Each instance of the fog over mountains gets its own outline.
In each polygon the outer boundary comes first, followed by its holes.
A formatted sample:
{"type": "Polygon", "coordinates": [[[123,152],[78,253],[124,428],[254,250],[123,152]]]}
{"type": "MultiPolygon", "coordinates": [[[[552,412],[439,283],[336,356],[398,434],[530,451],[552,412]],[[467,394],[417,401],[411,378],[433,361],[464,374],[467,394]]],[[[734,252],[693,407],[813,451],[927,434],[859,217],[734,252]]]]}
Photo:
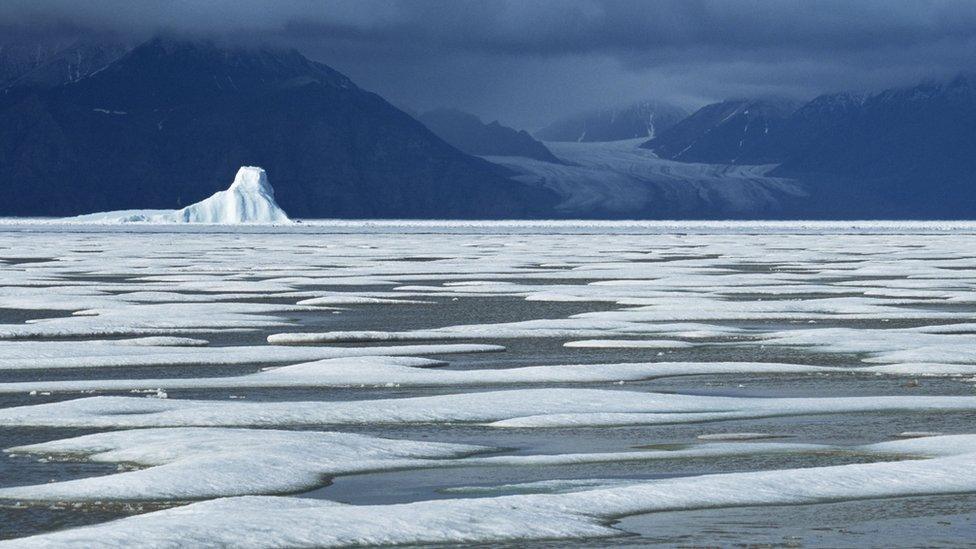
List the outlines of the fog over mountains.
{"type": "Polygon", "coordinates": [[[0,48],[0,175],[8,190],[0,215],[57,216],[137,208],[178,209],[221,190],[240,165],[262,165],[274,180],[278,202],[294,217],[353,217],[511,218],[570,217],[653,218],[794,217],[971,217],[976,210],[976,85],[971,75],[872,93],[831,93],[804,103],[767,96],[719,101],[690,113],[667,103],[649,100],[622,108],[588,112],[558,120],[533,135],[453,109],[438,109],[411,117],[340,73],[293,50],[270,47],[225,47],[206,40],[155,38],[129,49],[122,43],[81,40],[40,50],[0,48]]]}

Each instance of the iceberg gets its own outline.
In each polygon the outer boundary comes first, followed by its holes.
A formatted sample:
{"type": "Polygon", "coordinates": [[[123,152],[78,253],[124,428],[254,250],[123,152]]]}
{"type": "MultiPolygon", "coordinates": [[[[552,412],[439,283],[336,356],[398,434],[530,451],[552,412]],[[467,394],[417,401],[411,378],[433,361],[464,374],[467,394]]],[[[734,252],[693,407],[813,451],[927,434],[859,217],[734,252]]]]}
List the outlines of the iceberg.
{"type": "Polygon", "coordinates": [[[244,223],[269,224],[290,223],[291,221],[283,209],[275,202],[274,191],[263,168],[251,166],[243,166],[238,171],[233,182],[227,190],[217,192],[208,198],[178,210],[124,210],[90,214],[69,218],[73,222],[100,223],[125,223],[129,222],[170,223],[240,224],[244,223]]]}

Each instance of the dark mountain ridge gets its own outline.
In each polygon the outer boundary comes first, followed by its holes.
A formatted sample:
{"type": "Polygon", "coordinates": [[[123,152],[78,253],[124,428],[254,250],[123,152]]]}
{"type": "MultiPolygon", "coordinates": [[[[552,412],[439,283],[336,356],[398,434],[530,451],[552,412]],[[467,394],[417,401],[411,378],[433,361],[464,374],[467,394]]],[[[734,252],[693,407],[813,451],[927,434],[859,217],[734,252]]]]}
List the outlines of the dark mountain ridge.
{"type": "Polygon", "coordinates": [[[902,217],[976,217],[976,91],[976,80],[970,75],[961,75],[947,82],[928,82],[913,87],[887,90],[867,98],[849,114],[841,117],[818,132],[808,131],[810,139],[789,151],[774,174],[808,180],[811,185],[830,185],[820,181],[838,181],[837,186],[855,186],[888,215],[902,217]]]}
{"type": "Polygon", "coordinates": [[[524,130],[519,131],[502,125],[497,121],[486,124],[474,115],[453,109],[436,109],[420,115],[417,119],[446,142],[469,154],[483,156],[520,156],[553,163],[563,163],[551,151],[524,130]]]}
{"type": "Polygon", "coordinates": [[[0,97],[0,177],[7,183],[9,200],[0,206],[1,215],[63,216],[93,211],[138,208],[171,208],[197,201],[224,187],[241,165],[260,165],[269,171],[280,205],[294,217],[534,217],[542,214],[554,198],[546,191],[509,180],[507,170],[460,152],[378,96],[357,87],[347,77],[292,50],[221,48],[209,42],[157,38],[141,45],[88,77],[47,89],[13,87],[0,97]]]}
{"type": "Polygon", "coordinates": [[[777,134],[798,105],[793,102],[779,99],[736,99],[708,105],[641,146],[652,150],[660,157],[676,161],[730,164],[761,164],[768,163],[764,149],[770,134],[777,134]]]}

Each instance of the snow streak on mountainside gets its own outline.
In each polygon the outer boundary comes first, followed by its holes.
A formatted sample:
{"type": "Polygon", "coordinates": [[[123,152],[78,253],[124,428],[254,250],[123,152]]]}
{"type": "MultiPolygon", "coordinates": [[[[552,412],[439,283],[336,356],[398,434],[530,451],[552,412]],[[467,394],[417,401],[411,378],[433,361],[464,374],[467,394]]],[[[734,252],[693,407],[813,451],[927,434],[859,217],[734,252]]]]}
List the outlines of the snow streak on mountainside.
{"type": "Polygon", "coordinates": [[[92,214],[75,217],[73,221],[105,223],[138,222],[163,223],[199,223],[222,224],[257,223],[286,223],[290,221],[286,213],[276,203],[273,189],[268,180],[265,170],[259,167],[244,166],[238,171],[234,181],[227,190],[218,192],[206,199],[179,210],[127,210],[92,214]]]}
{"type": "Polygon", "coordinates": [[[690,113],[682,108],[658,101],[642,101],[624,108],[602,110],[583,113],[559,120],[540,130],[536,134],[537,138],[548,141],[583,142],[602,142],[638,138],[652,138],[678,123],[690,113]]]}
{"type": "Polygon", "coordinates": [[[601,143],[569,143],[551,142],[545,143],[555,154],[573,165],[560,165],[515,157],[485,157],[491,161],[519,172],[518,180],[539,185],[556,192],[562,200],[557,209],[565,215],[600,215],[608,217],[677,217],[688,216],[705,217],[775,215],[789,202],[806,196],[803,186],[790,180],[766,175],[774,166],[736,166],[716,164],[691,164],[662,159],[650,151],[639,147],[643,139],[601,143]]]}
{"type": "Polygon", "coordinates": [[[16,86],[31,87],[50,87],[77,81],[101,69],[121,57],[129,49],[125,44],[109,39],[83,39],[58,41],[30,40],[20,42],[14,37],[5,43],[3,36],[0,40],[0,89],[16,86]]]}
{"type": "Polygon", "coordinates": [[[731,100],[706,106],[642,146],[652,150],[661,157],[686,162],[705,162],[739,164],[777,163],[776,159],[769,160],[757,151],[768,143],[771,135],[776,135],[797,105],[785,100],[731,100]]]}

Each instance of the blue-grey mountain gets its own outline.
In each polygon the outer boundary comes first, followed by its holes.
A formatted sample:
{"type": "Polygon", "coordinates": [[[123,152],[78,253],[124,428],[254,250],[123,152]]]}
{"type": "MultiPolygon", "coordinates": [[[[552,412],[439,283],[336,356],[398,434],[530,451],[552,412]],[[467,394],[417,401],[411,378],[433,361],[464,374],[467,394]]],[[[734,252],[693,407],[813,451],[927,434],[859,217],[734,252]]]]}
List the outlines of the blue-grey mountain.
{"type": "Polygon", "coordinates": [[[752,164],[780,164],[769,174],[802,182],[810,191],[809,201],[788,211],[783,215],[815,217],[971,218],[976,212],[976,99],[976,79],[966,74],[945,82],[930,82],[907,88],[891,89],[872,95],[842,93],[821,96],[794,110],[762,101],[730,101],[708,105],[657,138],[643,144],[663,158],[685,162],[752,164]]]}
{"type": "Polygon", "coordinates": [[[439,137],[460,150],[469,154],[483,156],[520,156],[548,162],[561,163],[542,143],[536,140],[526,131],[521,131],[502,125],[497,121],[486,124],[474,115],[453,109],[438,109],[421,114],[418,119],[439,137]]]}
{"type": "Polygon", "coordinates": [[[663,158],[679,161],[730,164],[762,164],[766,162],[764,149],[767,145],[770,134],[778,133],[796,107],[794,103],[783,100],[756,99],[752,100],[731,100],[705,106],[687,118],[643,145],[663,158]]]}
{"type": "Polygon", "coordinates": [[[203,199],[225,186],[240,165],[261,165],[273,176],[279,204],[295,217],[531,217],[541,215],[554,200],[548,191],[510,180],[508,170],[463,153],[443,141],[421,124],[376,95],[359,88],[345,76],[294,51],[227,49],[209,43],[154,39],[85,77],[55,86],[13,86],[0,96],[0,179],[6,183],[6,199],[0,206],[1,215],[70,215],[93,211],[138,208],[175,208],[203,199]]]}

